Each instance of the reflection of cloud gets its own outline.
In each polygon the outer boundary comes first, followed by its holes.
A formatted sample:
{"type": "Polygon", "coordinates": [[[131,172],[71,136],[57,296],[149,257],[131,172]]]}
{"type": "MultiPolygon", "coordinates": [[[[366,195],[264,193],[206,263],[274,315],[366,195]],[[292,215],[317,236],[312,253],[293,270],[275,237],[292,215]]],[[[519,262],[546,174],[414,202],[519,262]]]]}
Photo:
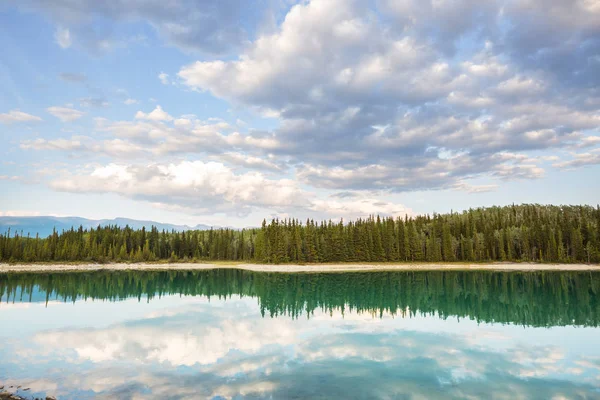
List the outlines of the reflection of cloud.
{"type": "Polygon", "coordinates": [[[172,310],[164,310],[165,317],[157,317],[133,323],[127,323],[100,330],[87,329],[83,330],[43,332],[33,338],[37,344],[60,353],[74,351],[81,361],[103,362],[121,360],[135,360],[142,363],[168,363],[176,365],[213,364],[232,350],[241,351],[245,353],[256,353],[267,345],[284,345],[293,343],[295,334],[289,319],[281,319],[273,320],[244,317],[235,320],[215,314],[210,305],[197,305],[194,313],[178,314],[172,310]],[[202,321],[192,325],[188,321],[202,321]]]}
{"type": "Polygon", "coordinates": [[[228,398],[232,398],[238,395],[245,396],[249,395],[264,394],[268,392],[273,392],[277,385],[272,382],[264,381],[262,382],[254,382],[254,383],[236,386],[226,385],[221,386],[215,389],[212,396],[222,396],[228,398]]]}
{"type": "Polygon", "coordinates": [[[21,357],[7,357],[32,366],[56,385],[56,394],[69,398],[83,390],[98,398],[269,398],[308,398],[321,396],[351,399],[376,398],[513,398],[594,397],[599,383],[588,380],[597,374],[597,360],[592,358],[572,358],[567,348],[538,344],[524,345],[521,327],[479,326],[468,321],[460,324],[463,328],[453,331],[458,324],[429,317],[406,319],[386,315],[382,318],[348,311],[344,313],[315,311],[314,318],[295,320],[289,317],[261,318],[254,300],[235,298],[227,301],[199,302],[145,313],[136,319],[100,328],[74,329],[40,332],[33,337],[33,346],[24,338],[18,343],[10,343],[11,349],[27,348],[32,349],[21,357]],[[43,370],[44,361],[58,370],[53,373],[43,370]]]}
{"type": "Polygon", "coordinates": [[[0,302],[0,309],[27,309],[31,307],[33,303],[28,303],[22,302],[14,303],[0,302]]]}
{"type": "Polygon", "coordinates": [[[70,303],[66,303],[62,301],[50,300],[47,302],[39,302],[35,303],[35,302],[30,303],[22,301],[16,302],[7,302],[5,298],[0,298],[5,301],[0,301],[0,310],[15,310],[35,308],[46,308],[54,306],[63,306],[65,305],[70,306],[70,303]]]}
{"type": "Polygon", "coordinates": [[[586,368],[599,369],[600,371],[600,357],[596,358],[585,357],[585,358],[581,360],[575,361],[575,364],[586,368]]]}
{"type": "Polygon", "coordinates": [[[547,376],[552,373],[557,373],[563,369],[562,363],[565,358],[564,354],[557,346],[534,346],[532,347],[524,347],[512,350],[509,354],[513,361],[519,364],[521,368],[519,372],[520,376],[525,377],[530,377],[547,376]]]}

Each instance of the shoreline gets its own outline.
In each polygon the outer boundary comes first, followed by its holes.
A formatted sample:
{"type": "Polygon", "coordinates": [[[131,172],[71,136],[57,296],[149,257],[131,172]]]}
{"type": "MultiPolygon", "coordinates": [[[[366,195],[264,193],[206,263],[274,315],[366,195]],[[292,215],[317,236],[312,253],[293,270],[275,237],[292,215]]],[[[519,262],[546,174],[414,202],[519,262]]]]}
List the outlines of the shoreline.
{"type": "Polygon", "coordinates": [[[90,263],[34,263],[12,264],[0,263],[0,273],[17,272],[80,272],[105,270],[112,271],[146,271],[191,270],[234,269],[246,270],[256,272],[307,273],[389,271],[467,271],[471,270],[504,271],[600,271],[600,264],[568,264],[534,263],[427,263],[332,263],[310,264],[281,264],[225,263],[215,262],[213,263],[110,263],[106,264],[90,263]]]}

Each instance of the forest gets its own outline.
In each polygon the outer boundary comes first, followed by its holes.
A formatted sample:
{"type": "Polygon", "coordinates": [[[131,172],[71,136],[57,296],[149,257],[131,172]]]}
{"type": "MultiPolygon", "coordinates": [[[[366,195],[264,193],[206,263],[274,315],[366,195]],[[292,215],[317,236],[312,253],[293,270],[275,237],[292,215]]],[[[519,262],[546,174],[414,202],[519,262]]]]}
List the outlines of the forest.
{"type": "Polygon", "coordinates": [[[228,228],[177,232],[152,229],[133,230],[129,227],[101,226],[87,230],[80,227],[53,233],[46,238],[33,237],[27,233],[8,230],[0,235],[0,262],[101,262],[210,261],[224,260],[269,263],[383,262],[470,262],[515,261],[567,263],[600,263],[600,206],[561,206],[526,204],[508,206],[471,209],[467,211],[399,218],[373,216],[353,221],[320,221],[290,219],[263,221],[261,228],[235,230],[228,228]]]}
{"type": "Polygon", "coordinates": [[[0,274],[0,302],[28,301],[32,302],[102,300],[117,301],[129,298],[150,302],[156,297],[175,295],[215,297],[226,299],[236,296],[256,298],[263,316],[287,315],[296,318],[303,316],[310,318],[317,309],[329,313],[335,311],[369,313],[378,318],[386,314],[408,318],[418,315],[436,315],[445,319],[450,317],[467,318],[480,322],[509,323],[527,326],[600,326],[600,272],[522,272],[460,271],[320,273],[269,273],[230,269],[218,269],[202,271],[115,271],[0,274]]]}

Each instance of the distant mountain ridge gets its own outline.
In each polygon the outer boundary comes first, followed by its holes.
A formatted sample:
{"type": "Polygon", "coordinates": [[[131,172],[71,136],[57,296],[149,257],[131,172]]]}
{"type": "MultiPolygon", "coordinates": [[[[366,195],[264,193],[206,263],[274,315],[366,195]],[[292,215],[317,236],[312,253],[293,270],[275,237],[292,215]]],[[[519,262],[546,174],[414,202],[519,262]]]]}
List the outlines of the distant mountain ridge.
{"type": "Polygon", "coordinates": [[[45,237],[52,234],[54,227],[59,234],[62,230],[78,229],[81,225],[84,229],[95,228],[99,226],[116,225],[123,228],[127,225],[133,229],[140,229],[144,227],[148,230],[153,226],[157,227],[161,232],[163,229],[169,231],[208,230],[212,227],[208,225],[200,224],[193,226],[162,223],[151,221],[137,220],[125,218],[94,220],[78,217],[31,216],[0,216],[0,233],[4,233],[10,228],[12,232],[23,232],[23,236],[29,234],[35,237],[37,233],[41,237],[45,237]]]}

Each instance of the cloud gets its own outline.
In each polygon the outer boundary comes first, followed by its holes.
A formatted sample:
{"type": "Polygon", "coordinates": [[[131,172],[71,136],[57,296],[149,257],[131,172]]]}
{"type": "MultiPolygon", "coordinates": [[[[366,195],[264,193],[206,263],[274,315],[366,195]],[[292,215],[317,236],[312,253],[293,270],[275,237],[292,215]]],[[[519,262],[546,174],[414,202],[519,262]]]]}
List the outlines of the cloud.
{"type": "MultiPolygon", "coordinates": [[[[334,149],[324,153],[317,149],[310,153],[297,153],[296,143],[289,143],[276,133],[255,131],[243,135],[226,122],[218,119],[203,121],[192,115],[172,116],[158,104],[151,112],[137,111],[134,121],[111,121],[101,118],[96,118],[96,131],[101,134],[108,134],[113,137],[104,140],[76,137],[61,140],[60,145],[56,145],[56,139],[23,142],[23,148],[43,150],[65,150],[63,143],[74,143],[73,151],[121,158],[159,156],[163,157],[187,154],[194,155],[207,154],[211,159],[253,170],[260,170],[280,173],[293,167],[295,179],[312,187],[336,190],[380,190],[392,192],[433,189],[446,189],[461,190],[471,193],[497,189],[497,184],[471,185],[467,180],[479,177],[490,177],[502,180],[537,179],[544,176],[544,168],[539,164],[546,159],[531,157],[517,151],[499,151],[504,147],[514,147],[510,141],[512,125],[505,126],[506,134],[493,133],[485,121],[472,121],[464,128],[456,117],[432,118],[417,114],[403,116],[401,137],[390,137],[390,126],[373,126],[366,137],[362,148],[334,149]],[[427,139],[444,137],[445,132],[451,132],[453,140],[471,144],[471,150],[454,150],[447,140],[440,140],[439,146],[432,146],[427,139]],[[371,159],[366,151],[372,151],[384,162],[366,164],[371,159]]],[[[526,148],[549,147],[556,141],[574,146],[584,142],[587,138],[575,133],[561,137],[555,132],[529,131],[523,142],[526,148]]],[[[562,122],[561,110],[555,110],[551,118],[562,122]]],[[[286,121],[281,129],[298,129],[298,125],[290,126],[286,121]]]]}
{"type": "Polygon", "coordinates": [[[600,147],[589,152],[573,154],[573,158],[569,160],[555,163],[554,162],[553,166],[561,169],[573,169],[586,166],[596,165],[600,164],[600,147]]]}
{"type": "Polygon", "coordinates": [[[57,190],[73,192],[113,192],[132,198],[163,204],[173,204],[186,207],[198,213],[213,213],[218,212],[241,213],[248,212],[251,207],[287,207],[302,206],[306,204],[305,196],[293,181],[286,179],[272,180],[257,172],[249,172],[235,175],[232,170],[221,163],[196,161],[192,162],[184,161],[177,164],[155,164],[135,166],[112,164],[96,168],[91,173],[66,176],[52,182],[51,186],[57,190]]]}
{"type": "Polygon", "coordinates": [[[138,100],[130,98],[126,99],[123,103],[126,105],[131,105],[140,103],[138,101],[138,100]]]}
{"type": "MultiPolygon", "coordinates": [[[[77,193],[114,193],[130,198],[149,202],[159,208],[177,210],[199,215],[221,213],[244,215],[258,209],[279,214],[284,210],[295,210],[296,215],[320,217],[324,216],[349,218],[362,217],[377,213],[383,215],[405,215],[409,210],[399,204],[372,197],[363,196],[349,199],[329,198],[321,198],[317,194],[301,188],[296,181],[286,178],[270,178],[259,172],[253,171],[237,173],[231,168],[219,162],[182,161],[177,163],[163,164],[138,164],[134,165],[113,163],[82,170],[76,173],[66,172],[51,181],[50,186],[56,190],[77,193]]],[[[36,141],[25,144],[30,147],[41,146],[63,146],[67,149],[80,147],[81,143],[77,141],[62,143],[36,141]]]]}
{"type": "MultiPolygon", "coordinates": [[[[24,142],[25,148],[79,152],[90,156],[112,157],[112,163],[134,168],[148,166],[152,157],[161,157],[161,165],[179,165],[182,160],[212,160],[234,172],[256,172],[273,181],[288,179],[312,194],[326,206],[312,199],[302,210],[343,210],[350,212],[380,208],[386,212],[396,211],[396,204],[376,206],[374,197],[419,190],[457,190],[474,193],[493,191],[508,181],[542,179],[550,165],[563,169],[596,164],[600,98],[597,75],[599,42],[598,10],[586,2],[557,2],[551,7],[541,0],[524,3],[468,0],[427,2],[411,1],[310,0],[275,8],[271,26],[257,31],[202,39],[183,43],[201,31],[218,34],[239,17],[222,14],[236,2],[181,2],[167,10],[154,0],[140,0],[135,7],[122,3],[105,6],[86,0],[74,7],[65,3],[45,5],[38,0],[27,0],[27,8],[43,11],[60,26],[70,28],[80,44],[80,30],[98,16],[124,24],[145,21],[156,29],[160,37],[182,49],[206,53],[173,72],[155,71],[160,83],[210,94],[231,103],[231,120],[204,120],[159,106],[137,112],[132,120],[96,119],[96,135],[24,142]],[[236,123],[236,110],[250,111],[268,119],[267,128],[255,129],[252,123],[236,123]],[[331,191],[359,193],[356,198],[330,198],[331,191]],[[212,44],[224,40],[223,51],[210,49],[212,44]],[[203,26],[195,24],[210,16],[219,17],[203,26]]],[[[81,102],[87,106],[105,104],[98,95],[81,102]]],[[[197,207],[180,201],[176,207],[197,207]]],[[[127,105],[136,103],[122,95],[127,105]]]]}
{"type": "Polygon", "coordinates": [[[165,85],[169,84],[169,75],[163,72],[161,72],[158,76],[159,79],[162,84],[165,85]]]}
{"type": "MultiPolygon", "coordinates": [[[[544,176],[543,168],[534,163],[502,159],[502,154],[531,152],[586,144],[581,131],[598,129],[600,114],[585,104],[592,98],[598,99],[598,92],[573,92],[573,88],[564,88],[553,74],[539,65],[533,70],[512,59],[513,53],[502,45],[507,24],[516,14],[502,15],[499,3],[462,0],[451,6],[444,2],[428,5],[417,2],[382,2],[378,4],[357,1],[315,0],[293,6],[276,30],[258,36],[237,58],[199,61],[183,66],[177,74],[181,82],[191,88],[275,116],[281,124],[270,133],[274,146],[268,152],[288,159],[291,165],[298,165],[298,178],[306,184],[335,189],[384,189],[396,191],[449,188],[471,191],[488,190],[495,187],[492,183],[476,189],[460,182],[475,176],[502,179],[536,179],[544,176]],[[382,16],[382,11],[389,11],[394,24],[382,16]],[[463,40],[475,42],[463,49],[463,40]]],[[[552,14],[533,0],[541,15],[552,14]]],[[[574,24],[565,24],[565,29],[580,29],[574,24]]],[[[511,36],[515,28],[508,24],[511,36]]],[[[592,28],[597,26],[586,18],[592,28]]]]}
{"type": "MultiPolygon", "coordinates": [[[[257,132],[256,136],[234,132],[229,124],[219,119],[200,120],[191,115],[184,115],[176,118],[167,113],[160,105],[150,112],[137,111],[134,121],[112,121],[102,118],[95,118],[96,131],[100,134],[112,136],[105,140],[87,138],[85,145],[79,151],[107,154],[132,156],[136,152],[140,156],[171,156],[181,154],[210,154],[214,158],[222,158],[233,164],[258,167],[260,169],[281,169],[281,162],[265,161],[265,158],[239,152],[244,149],[258,153],[283,146],[269,135],[262,135],[257,132]],[[114,152],[114,148],[119,148],[119,152],[114,152]],[[121,151],[130,148],[128,152],[121,151]]],[[[50,149],[43,147],[31,147],[29,141],[22,142],[29,148],[50,149]]],[[[74,140],[73,136],[62,140],[74,140]]],[[[273,158],[267,155],[266,159],[273,158]]],[[[80,140],[81,136],[74,139],[80,140]]]]}
{"type": "Polygon", "coordinates": [[[581,148],[592,147],[598,145],[600,145],[600,136],[587,136],[582,138],[580,142],[573,145],[575,146],[572,147],[581,148]]]}
{"type": "Polygon", "coordinates": [[[261,318],[255,299],[241,299],[235,295],[219,301],[196,297],[176,306],[163,307],[172,296],[165,296],[161,311],[106,326],[78,329],[40,330],[32,336],[25,335],[7,343],[6,353],[21,364],[33,366],[26,380],[21,382],[10,376],[6,384],[22,384],[40,391],[51,388],[58,397],[72,397],[83,390],[101,398],[221,398],[253,397],[270,398],[312,398],[333,393],[339,398],[402,397],[463,399],[481,397],[481,392],[492,398],[558,398],[594,397],[598,389],[597,382],[585,380],[598,374],[598,360],[595,354],[582,357],[571,346],[559,347],[524,339],[516,326],[486,326],[461,320],[459,328],[454,321],[428,317],[391,315],[385,311],[381,317],[349,310],[316,310],[310,319],[280,316],[261,318]],[[47,374],[46,369],[61,361],[61,374],[47,374]],[[323,376],[331,376],[334,371],[335,386],[323,380],[323,376]],[[45,374],[41,380],[37,381],[36,374],[45,374]]]}
{"type": "Polygon", "coordinates": [[[48,140],[46,139],[40,138],[32,140],[26,140],[20,143],[20,147],[23,149],[49,150],[75,151],[85,149],[85,141],[90,139],[83,136],[75,136],[70,139],[65,139],[61,138],[48,140]]]}
{"type": "Polygon", "coordinates": [[[85,98],[80,98],[79,101],[81,107],[87,107],[104,108],[109,106],[110,104],[106,99],[102,98],[87,97],[85,98]]]}
{"type": "Polygon", "coordinates": [[[155,109],[151,112],[147,114],[141,111],[138,111],[135,116],[136,119],[141,119],[153,121],[170,121],[174,118],[164,111],[160,105],[157,105],[155,109]]]}
{"type": "Polygon", "coordinates": [[[68,73],[64,72],[66,73],[60,73],[59,76],[60,79],[68,82],[77,83],[81,83],[87,81],[87,77],[85,74],[77,73],[68,73]]]}
{"type": "Polygon", "coordinates": [[[20,148],[27,150],[31,149],[34,150],[64,151],[74,156],[80,156],[101,155],[125,159],[137,157],[143,154],[143,149],[138,145],[119,139],[113,139],[101,141],[96,141],[90,137],[78,135],[75,135],[70,138],[47,139],[41,138],[21,141],[20,148]]]}
{"type": "Polygon", "coordinates": [[[498,189],[498,185],[494,184],[478,185],[473,185],[466,182],[457,182],[452,188],[452,189],[461,191],[465,191],[469,193],[482,193],[494,191],[498,189]]]}
{"type": "Polygon", "coordinates": [[[17,110],[12,110],[7,113],[0,113],[0,122],[7,124],[13,123],[24,122],[38,122],[43,120],[39,117],[17,110]]]}
{"type": "Polygon", "coordinates": [[[69,48],[72,44],[72,40],[70,32],[70,30],[66,28],[58,27],[55,32],[54,37],[55,41],[61,48],[65,49],[69,48]]]}
{"type": "Polygon", "coordinates": [[[340,199],[315,199],[312,206],[313,210],[320,212],[326,215],[335,216],[345,216],[362,217],[370,215],[377,215],[397,217],[412,214],[411,210],[400,204],[384,201],[379,198],[371,198],[364,196],[348,200],[340,199]]]}
{"type": "Polygon", "coordinates": [[[231,164],[240,166],[245,167],[251,169],[261,169],[275,171],[281,171],[284,169],[281,165],[264,158],[251,156],[246,154],[235,152],[228,152],[213,156],[213,158],[221,160],[227,162],[231,164]]]}
{"type": "Polygon", "coordinates": [[[19,211],[9,210],[7,211],[0,211],[0,216],[3,217],[12,217],[31,216],[40,216],[41,214],[40,212],[34,211],[19,211]]]}
{"type": "Polygon", "coordinates": [[[111,30],[102,29],[106,24],[127,23],[133,24],[141,22],[150,25],[164,41],[185,51],[197,51],[210,54],[223,53],[242,45],[246,39],[247,35],[242,23],[253,25],[257,17],[255,6],[241,0],[227,0],[181,1],[169,4],[156,0],[140,0],[133,3],[122,1],[106,4],[93,0],[83,0],[76,3],[68,2],[54,2],[50,4],[44,0],[10,0],[17,6],[29,11],[34,10],[45,14],[58,25],[56,40],[63,48],[69,47],[72,41],[70,31],[76,32],[81,44],[95,52],[112,47],[115,41],[110,34],[111,30]]]}
{"type": "Polygon", "coordinates": [[[7,180],[16,181],[22,179],[20,178],[22,177],[18,176],[0,175],[0,180],[7,180]]]}
{"type": "Polygon", "coordinates": [[[61,120],[63,122],[71,122],[76,120],[82,117],[85,113],[81,111],[68,107],[53,106],[46,109],[47,112],[61,120]]]}

